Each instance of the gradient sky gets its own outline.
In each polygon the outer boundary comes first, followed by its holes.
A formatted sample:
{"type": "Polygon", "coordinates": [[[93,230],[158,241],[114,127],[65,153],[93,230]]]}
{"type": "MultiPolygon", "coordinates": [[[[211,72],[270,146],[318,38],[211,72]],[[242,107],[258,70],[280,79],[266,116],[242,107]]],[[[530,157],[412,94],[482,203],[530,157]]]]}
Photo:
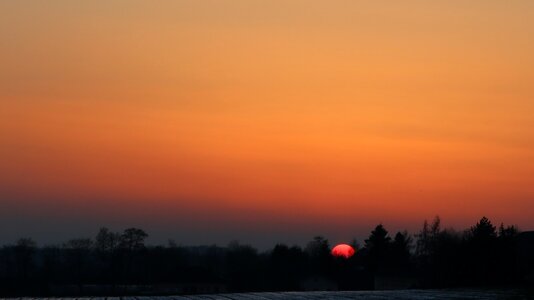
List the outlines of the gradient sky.
{"type": "Polygon", "coordinates": [[[234,238],[263,248],[277,242],[302,243],[321,233],[336,242],[365,237],[373,226],[382,221],[389,230],[417,230],[424,220],[439,214],[445,225],[464,229],[485,214],[496,223],[518,224],[523,230],[534,229],[534,1],[310,1],[193,0],[189,1],[0,1],[0,242],[9,243],[21,236],[31,236],[41,243],[51,243],[77,236],[93,236],[101,225],[118,230],[132,225],[146,229],[156,244],[170,238],[185,244],[226,243],[234,238]]]}

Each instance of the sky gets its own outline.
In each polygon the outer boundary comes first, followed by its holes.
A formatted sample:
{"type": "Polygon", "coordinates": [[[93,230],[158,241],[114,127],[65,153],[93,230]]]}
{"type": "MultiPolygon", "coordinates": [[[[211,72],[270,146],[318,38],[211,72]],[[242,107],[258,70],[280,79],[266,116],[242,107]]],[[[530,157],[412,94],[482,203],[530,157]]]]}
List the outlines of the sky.
{"type": "Polygon", "coordinates": [[[8,0],[0,2],[0,243],[11,243],[21,236],[31,236],[41,244],[56,243],[72,237],[94,236],[101,225],[118,230],[139,226],[149,232],[151,243],[164,243],[169,238],[181,244],[225,244],[234,239],[263,248],[278,242],[301,245],[316,235],[324,235],[334,243],[363,238],[380,222],[393,233],[398,230],[418,231],[424,220],[440,215],[444,225],[464,229],[485,215],[495,223],[515,224],[524,230],[534,229],[534,33],[534,1],[410,1],[279,0],[102,1],[26,1],[8,0]]]}

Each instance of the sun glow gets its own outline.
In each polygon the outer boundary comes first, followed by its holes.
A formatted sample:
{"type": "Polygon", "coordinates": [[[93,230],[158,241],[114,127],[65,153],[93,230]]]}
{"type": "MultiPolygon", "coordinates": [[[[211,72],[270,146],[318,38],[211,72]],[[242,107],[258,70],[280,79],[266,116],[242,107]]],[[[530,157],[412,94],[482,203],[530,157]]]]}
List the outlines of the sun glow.
{"type": "Polygon", "coordinates": [[[351,246],[347,244],[338,244],[332,249],[331,254],[335,257],[343,258],[347,259],[351,257],[355,254],[356,250],[351,246]]]}

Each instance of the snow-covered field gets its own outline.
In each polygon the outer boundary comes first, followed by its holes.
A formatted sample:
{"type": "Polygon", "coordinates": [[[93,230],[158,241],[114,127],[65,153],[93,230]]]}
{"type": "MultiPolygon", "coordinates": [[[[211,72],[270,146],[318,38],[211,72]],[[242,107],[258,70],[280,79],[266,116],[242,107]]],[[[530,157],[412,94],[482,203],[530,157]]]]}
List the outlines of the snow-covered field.
{"type": "MultiPolygon", "coordinates": [[[[313,300],[328,299],[339,300],[362,299],[412,299],[416,300],[429,299],[439,300],[440,299],[533,299],[518,290],[396,290],[394,291],[348,291],[326,292],[292,292],[270,293],[244,293],[224,294],[202,295],[176,296],[152,297],[117,297],[85,298],[59,298],[53,300],[197,300],[205,299],[212,300],[261,300],[280,299],[313,300]]],[[[41,300],[46,298],[14,298],[11,300],[41,300]]]]}

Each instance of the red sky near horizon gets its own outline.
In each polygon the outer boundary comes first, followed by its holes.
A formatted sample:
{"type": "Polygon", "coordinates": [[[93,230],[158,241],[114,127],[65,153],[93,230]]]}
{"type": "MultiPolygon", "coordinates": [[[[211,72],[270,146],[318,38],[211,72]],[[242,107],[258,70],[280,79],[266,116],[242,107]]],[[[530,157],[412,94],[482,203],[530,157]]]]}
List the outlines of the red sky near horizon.
{"type": "Polygon", "coordinates": [[[4,217],[0,239],[21,234],[51,236],[59,229],[45,226],[51,220],[62,219],[63,226],[79,226],[135,223],[171,232],[179,225],[209,240],[227,227],[226,236],[240,238],[240,230],[271,232],[273,240],[287,228],[296,234],[322,229],[345,242],[357,227],[370,228],[380,222],[398,229],[419,227],[423,220],[439,214],[447,225],[461,228],[472,224],[484,214],[496,222],[514,223],[525,229],[534,229],[534,39],[534,4],[530,1],[409,1],[405,2],[357,1],[55,1],[1,1],[0,6],[0,218],[4,217]],[[16,220],[18,216],[25,219],[23,226],[16,220]]]}

